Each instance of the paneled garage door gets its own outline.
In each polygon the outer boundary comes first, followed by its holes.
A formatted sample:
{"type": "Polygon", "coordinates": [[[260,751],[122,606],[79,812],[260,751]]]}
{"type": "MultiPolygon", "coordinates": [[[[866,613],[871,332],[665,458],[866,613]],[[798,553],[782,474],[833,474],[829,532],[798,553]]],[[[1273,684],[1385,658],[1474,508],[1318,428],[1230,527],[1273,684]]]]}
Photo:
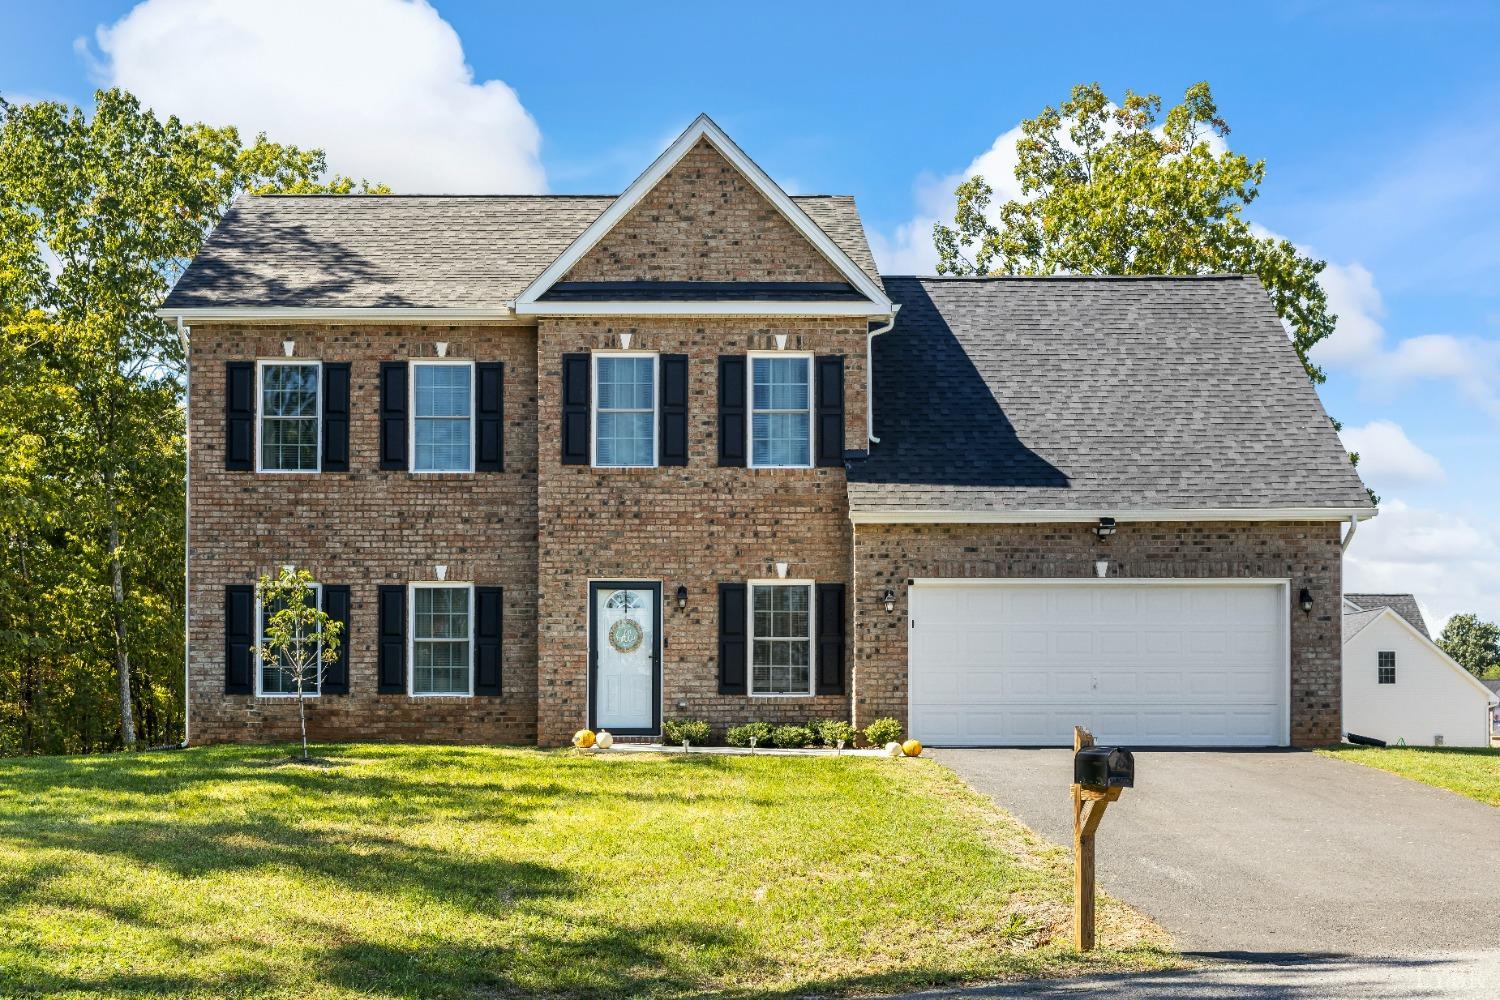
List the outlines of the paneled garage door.
{"type": "Polygon", "coordinates": [[[1069,745],[1074,724],[1089,726],[1100,742],[1143,745],[1264,746],[1288,743],[1288,659],[1286,583],[1278,581],[969,581],[917,580],[909,589],[909,702],[911,735],[933,745],[1069,745]]]}

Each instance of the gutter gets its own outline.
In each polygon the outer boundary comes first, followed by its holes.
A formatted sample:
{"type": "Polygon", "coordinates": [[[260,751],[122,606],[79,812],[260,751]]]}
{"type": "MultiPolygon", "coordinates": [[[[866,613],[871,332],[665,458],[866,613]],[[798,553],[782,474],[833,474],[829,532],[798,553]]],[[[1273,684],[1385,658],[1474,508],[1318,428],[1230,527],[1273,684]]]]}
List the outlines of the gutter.
{"type": "Polygon", "coordinates": [[[874,423],[873,392],[873,341],[876,336],[889,332],[895,325],[897,315],[901,308],[901,304],[893,304],[884,326],[868,332],[866,360],[867,387],[867,436],[869,444],[880,444],[880,439],[873,434],[874,423]]]}
{"type": "Polygon", "coordinates": [[[1341,544],[1341,552],[1346,552],[1355,536],[1358,528],[1359,518],[1355,515],[1351,515],[1349,519],[1349,530],[1345,535],[1341,544]]]}
{"type": "Polygon", "coordinates": [[[189,327],[185,325],[182,316],[177,316],[176,321],[177,332],[184,352],[184,456],[185,460],[184,521],[184,730],[180,748],[189,746],[190,730],[190,530],[191,449],[190,445],[191,423],[191,391],[189,355],[189,327]]]}

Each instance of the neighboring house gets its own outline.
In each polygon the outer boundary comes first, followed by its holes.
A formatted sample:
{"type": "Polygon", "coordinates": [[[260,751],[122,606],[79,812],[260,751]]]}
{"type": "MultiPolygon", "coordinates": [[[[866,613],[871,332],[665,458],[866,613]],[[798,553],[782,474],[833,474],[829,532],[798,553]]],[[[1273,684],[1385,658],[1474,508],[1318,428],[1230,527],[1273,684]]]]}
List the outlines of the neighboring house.
{"type": "Polygon", "coordinates": [[[310,568],[348,637],[309,715],[318,738],[563,742],[584,725],[643,736],[659,732],[663,715],[740,722],[895,716],[930,743],[1065,744],[1079,722],[1106,739],[1145,744],[1319,744],[1339,739],[1341,527],[1375,513],[1262,288],[1253,277],[944,279],[879,276],[852,198],[787,195],[712,122],[701,117],[619,197],[244,197],[225,218],[161,309],[190,339],[189,711],[193,742],[285,738],[296,726],[284,671],[254,661],[256,575],[286,563],[310,568]]]}
{"type": "Polygon", "coordinates": [[[1482,680],[1481,682],[1491,693],[1495,697],[1496,701],[1491,710],[1491,717],[1492,729],[1500,732],[1500,680],[1482,680]]]}
{"type": "Polygon", "coordinates": [[[1413,594],[1349,594],[1344,597],[1343,721],[1346,732],[1406,745],[1489,746],[1491,715],[1497,701],[1496,695],[1433,642],[1413,594]]]}

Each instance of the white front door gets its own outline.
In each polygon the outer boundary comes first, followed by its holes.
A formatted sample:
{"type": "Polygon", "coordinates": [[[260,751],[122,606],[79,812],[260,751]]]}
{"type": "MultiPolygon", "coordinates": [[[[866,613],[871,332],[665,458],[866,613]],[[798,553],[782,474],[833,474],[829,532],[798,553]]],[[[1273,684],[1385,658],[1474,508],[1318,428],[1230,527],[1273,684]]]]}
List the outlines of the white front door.
{"type": "Polygon", "coordinates": [[[918,581],[909,591],[909,727],[913,737],[935,745],[1068,745],[1074,724],[1088,726],[1102,744],[1281,746],[1287,742],[1287,602],[1285,584],[1268,581],[958,581],[918,581]]]}
{"type": "Polygon", "coordinates": [[[659,663],[658,638],[659,585],[598,583],[591,586],[593,634],[591,644],[594,663],[592,695],[594,727],[613,732],[655,734],[659,723],[657,713],[660,686],[657,672],[659,663]]]}

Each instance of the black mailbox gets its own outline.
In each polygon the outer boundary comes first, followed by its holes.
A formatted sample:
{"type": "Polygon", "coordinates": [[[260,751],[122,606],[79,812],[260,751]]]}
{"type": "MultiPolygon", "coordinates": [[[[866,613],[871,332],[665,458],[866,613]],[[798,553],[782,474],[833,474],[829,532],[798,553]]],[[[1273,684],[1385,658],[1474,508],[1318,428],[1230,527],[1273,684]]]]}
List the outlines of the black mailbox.
{"type": "Polygon", "coordinates": [[[1128,750],[1115,747],[1086,747],[1075,752],[1074,769],[1074,782],[1085,787],[1104,789],[1109,788],[1133,788],[1134,770],[1133,754],[1128,750]]]}

